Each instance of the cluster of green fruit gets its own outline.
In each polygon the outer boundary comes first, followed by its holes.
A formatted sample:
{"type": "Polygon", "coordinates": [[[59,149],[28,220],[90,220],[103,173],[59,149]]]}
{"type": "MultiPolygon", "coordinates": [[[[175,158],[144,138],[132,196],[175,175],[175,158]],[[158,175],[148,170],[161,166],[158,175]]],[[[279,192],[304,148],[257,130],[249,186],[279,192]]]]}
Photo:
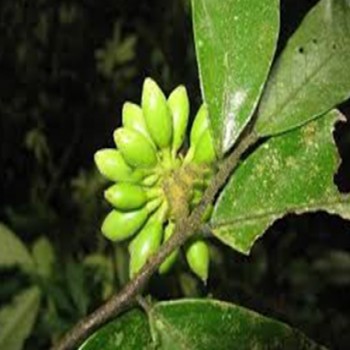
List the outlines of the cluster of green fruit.
{"type": "MultiPolygon", "coordinates": [[[[157,84],[152,79],[146,78],[143,87],[141,107],[135,104],[127,102],[123,105],[122,118],[123,126],[114,131],[114,139],[118,149],[102,149],[95,153],[95,162],[101,174],[115,183],[105,191],[105,198],[114,208],[107,216],[102,225],[102,233],[108,238],[114,241],[121,241],[135,236],[129,245],[130,259],[130,278],[139,271],[150,256],[158,250],[161,244],[169,239],[174,231],[176,219],[199,203],[206,186],[213,173],[216,159],[215,149],[209,127],[208,113],[205,104],[201,106],[194,120],[190,134],[190,146],[186,154],[182,155],[189,116],[189,101],[185,86],[178,86],[167,99],[157,84]]],[[[199,235],[185,246],[186,259],[192,271],[204,281],[208,278],[209,252],[207,243],[199,235]]],[[[166,273],[177,259],[179,251],[174,251],[159,268],[160,273],[166,273]]]]}

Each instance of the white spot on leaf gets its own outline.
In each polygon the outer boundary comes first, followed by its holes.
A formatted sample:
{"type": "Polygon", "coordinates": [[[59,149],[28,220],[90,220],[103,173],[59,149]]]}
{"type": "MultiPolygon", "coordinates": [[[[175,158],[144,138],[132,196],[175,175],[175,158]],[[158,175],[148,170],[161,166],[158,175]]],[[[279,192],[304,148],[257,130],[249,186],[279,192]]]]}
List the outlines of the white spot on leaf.
{"type": "Polygon", "coordinates": [[[226,151],[231,145],[233,137],[240,131],[236,129],[238,128],[237,123],[236,117],[237,119],[237,114],[241,108],[242,104],[244,104],[245,100],[247,96],[247,92],[244,90],[239,90],[234,93],[228,94],[225,103],[225,123],[224,121],[225,128],[223,140],[223,147],[226,151]]]}

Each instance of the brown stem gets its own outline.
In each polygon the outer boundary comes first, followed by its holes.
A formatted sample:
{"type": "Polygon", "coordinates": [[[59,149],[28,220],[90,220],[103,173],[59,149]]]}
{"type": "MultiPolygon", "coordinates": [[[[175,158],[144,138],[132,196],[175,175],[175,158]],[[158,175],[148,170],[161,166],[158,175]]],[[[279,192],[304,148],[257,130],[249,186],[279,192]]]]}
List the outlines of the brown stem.
{"type": "Polygon", "coordinates": [[[253,144],[257,141],[257,136],[253,133],[249,133],[223,162],[213,180],[207,188],[199,205],[193,210],[189,216],[177,222],[174,234],[171,237],[154,256],[152,256],[141,270],[131,281],[126,284],[120,292],[114,295],[106,302],[89,315],[79,321],[56,345],[52,347],[52,350],[68,350],[73,349],[80,344],[91,334],[105,323],[122,312],[132,304],[137,296],[149,279],[157,270],[160,265],[172,251],[179,247],[192,235],[201,227],[201,219],[208,205],[213,202],[217,193],[225,183],[232,172],[236,168],[243,153],[253,144]]]}

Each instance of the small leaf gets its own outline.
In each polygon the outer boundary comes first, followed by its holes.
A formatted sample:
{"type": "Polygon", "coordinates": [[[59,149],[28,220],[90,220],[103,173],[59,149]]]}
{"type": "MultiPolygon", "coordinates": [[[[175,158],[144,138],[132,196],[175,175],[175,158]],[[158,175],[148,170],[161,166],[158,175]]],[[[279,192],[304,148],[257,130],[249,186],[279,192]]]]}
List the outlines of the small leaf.
{"type": "Polygon", "coordinates": [[[152,341],[149,329],[148,322],[146,315],[139,310],[133,310],[128,312],[100,329],[86,340],[84,344],[78,350],[114,350],[121,349],[125,350],[146,349],[151,349],[150,345],[152,341]]]}
{"type": "Polygon", "coordinates": [[[213,136],[217,143],[217,150],[219,155],[226,152],[234,143],[249,121],[256,106],[269,70],[272,59],[274,54],[279,27],[279,0],[192,0],[195,41],[203,98],[208,106],[213,136]]]}
{"type": "Polygon", "coordinates": [[[34,244],[32,250],[33,257],[35,261],[36,265],[36,272],[43,277],[49,277],[52,275],[53,265],[55,261],[55,254],[52,245],[49,240],[45,237],[40,237],[34,244]]]}
{"type": "Polygon", "coordinates": [[[273,68],[271,77],[268,82],[260,104],[256,128],[260,135],[268,135],[280,133],[304,124],[309,121],[327,112],[350,96],[350,2],[346,0],[322,0],[311,10],[290,40],[273,68]]]}
{"type": "Polygon", "coordinates": [[[24,342],[32,330],[34,324],[39,310],[40,300],[40,290],[36,287],[32,287],[23,291],[15,296],[13,302],[4,306],[4,307],[0,309],[0,349],[13,350],[22,350],[24,342]]]}
{"type": "Polygon", "coordinates": [[[18,266],[24,270],[27,271],[32,268],[34,264],[32,259],[28,250],[25,246],[17,237],[17,236],[4,225],[0,223],[0,267],[11,267],[18,266]]]}
{"type": "Polygon", "coordinates": [[[211,224],[214,235],[234,249],[247,254],[254,243],[274,221],[288,213],[300,213],[311,211],[323,210],[333,214],[337,214],[346,219],[350,219],[350,196],[339,193],[337,188],[333,182],[333,176],[338,167],[339,158],[332,134],[334,122],[342,117],[338,111],[332,111],[325,116],[309,123],[303,127],[271,139],[261,146],[239,166],[220,195],[213,214],[211,224]]]}
{"type": "Polygon", "coordinates": [[[278,321],[267,318],[254,312],[232,304],[212,300],[188,299],[184,300],[158,303],[151,310],[149,315],[153,336],[159,341],[159,349],[170,350],[220,350],[235,349],[240,350],[261,349],[272,350],[282,349],[286,350],[311,349],[322,349],[299,332],[278,321]]]}

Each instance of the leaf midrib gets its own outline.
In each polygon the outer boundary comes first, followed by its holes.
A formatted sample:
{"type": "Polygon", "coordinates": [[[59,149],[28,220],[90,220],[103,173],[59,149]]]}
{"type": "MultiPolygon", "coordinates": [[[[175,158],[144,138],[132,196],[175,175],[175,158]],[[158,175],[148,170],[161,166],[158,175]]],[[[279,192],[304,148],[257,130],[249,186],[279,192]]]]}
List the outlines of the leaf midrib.
{"type": "Polygon", "coordinates": [[[177,328],[172,326],[166,319],[166,318],[161,315],[156,311],[153,309],[151,313],[152,314],[151,318],[154,318],[153,322],[155,323],[155,329],[159,332],[160,332],[159,328],[156,324],[157,321],[160,321],[168,330],[171,338],[173,339],[177,339],[182,350],[197,350],[189,344],[188,343],[181,332],[178,331],[177,328]]]}

